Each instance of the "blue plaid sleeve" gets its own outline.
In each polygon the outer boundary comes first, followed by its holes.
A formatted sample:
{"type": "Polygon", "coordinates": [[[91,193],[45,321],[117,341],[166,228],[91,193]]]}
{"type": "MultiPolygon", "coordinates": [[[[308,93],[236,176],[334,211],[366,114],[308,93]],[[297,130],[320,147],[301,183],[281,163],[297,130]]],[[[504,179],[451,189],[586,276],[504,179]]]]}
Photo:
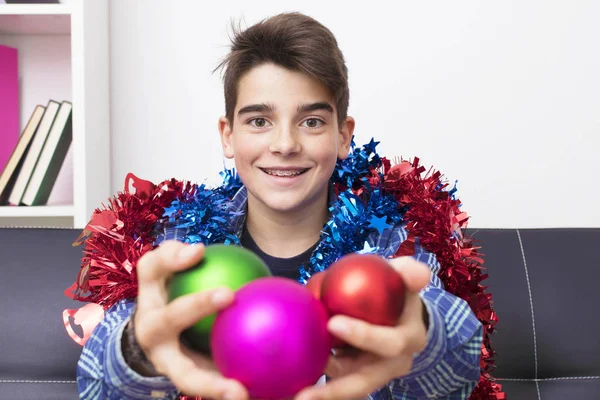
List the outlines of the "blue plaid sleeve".
{"type": "MultiPolygon", "coordinates": [[[[467,399],[479,380],[482,337],[482,326],[466,302],[444,290],[443,285],[438,276],[440,266],[434,254],[426,251],[416,239],[414,258],[428,265],[433,272],[430,284],[421,291],[420,295],[428,312],[430,323],[427,335],[426,348],[414,357],[412,369],[409,374],[391,382],[389,386],[394,399],[403,400],[429,398],[452,400],[467,399]]],[[[379,246],[381,255],[391,257],[408,235],[404,226],[400,225],[381,236],[375,244],[379,246]]]]}
{"type": "Polygon", "coordinates": [[[188,229],[169,225],[170,224],[161,224],[156,227],[154,231],[154,235],[155,239],[154,244],[157,246],[163,242],[167,240],[171,240],[184,241],[188,231],[188,229]]]}
{"type": "MultiPolygon", "coordinates": [[[[121,340],[124,328],[130,319],[134,303],[132,299],[126,299],[107,310],[104,318],[96,328],[83,348],[77,367],[77,381],[80,398],[88,400],[97,399],[147,399],[151,398],[164,399],[177,399],[178,391],[167,377],[143,377],[131,369],[125,362],[121,349],[121,340]]],[[[167,224],[157,224],[153,232],[156,246],[166,240],[184,240],[187,230],[167,224]]]]}
{"type": "MultiPolygon", "coordinates": [[[[168,399],[174,399],[178,398],[178,392],[172,383],[165,377],[142,377],[130,368],[124,360],[121,349],[121,339],[124,328],[129,321],[133,308],[133,300],[127,299],[118,303],[107,311],[103,320],[96,328],[84,347],[77,366],[77,380],[80,398],[85,399],[147,399],[151,398],[168,399]]],[[[187,230],[167,224],[157,224],[154,229],[155,246],[166,240],[184,240],[187,230]]]]}
{"type": "Polygon", "coordinates": [[[77,382],[80,398],[88,400],[100,399],[104,400],[131,399],[131,400],[156,398],[163,399],[177,399],[178,391],[167,377],[143,377],[131,369],[125,362],[121,349],[121,339],[124,328],[129,321],[134,304],[131,298],[118,303],[106,311],[104,318],[94,331],[83,348],[77,367],[77,382]]]}

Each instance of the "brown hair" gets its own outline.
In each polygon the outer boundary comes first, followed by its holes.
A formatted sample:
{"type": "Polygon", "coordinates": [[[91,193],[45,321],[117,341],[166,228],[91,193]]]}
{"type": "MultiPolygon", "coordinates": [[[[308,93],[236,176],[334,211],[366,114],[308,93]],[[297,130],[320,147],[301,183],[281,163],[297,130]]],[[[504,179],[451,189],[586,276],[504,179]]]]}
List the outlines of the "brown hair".
{"type": "Polygon", "coordinates": [[[316,20],[300,13],[283,13],[264,20],[242,31],[232,26],[234,32],[230,52],[215,70],[225,66],[225,73],[223,78],[226,114],[227,119],[232,123],[238,94],[238,83],[242,76],[253,68],[265,63],[271,63],[295,71],[301,72],[318,81],[329,89],[334,98],[340,127],[347,115],[349,99],[348,74],[343,55],[332,32],[316,20]]]}

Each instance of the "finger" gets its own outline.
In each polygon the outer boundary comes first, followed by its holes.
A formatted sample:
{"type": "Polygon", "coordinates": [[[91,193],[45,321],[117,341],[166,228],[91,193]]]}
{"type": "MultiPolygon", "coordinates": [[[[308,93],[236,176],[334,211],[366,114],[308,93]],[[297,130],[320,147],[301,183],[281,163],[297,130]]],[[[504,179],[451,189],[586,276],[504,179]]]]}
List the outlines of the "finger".
{"type": "Polygon", "coordinates": [[[195,350],[189,348],[184,345],[179,341],[179,349],[184,355],[192,360],[197,367],[204,370],[218,372],[218,370],[212,359],[201,353],[195,350]]]}
{"type": "Polygon", "coordinates": [[[405,256],[387,260],[393,268],[399,273],[400,273],[408,290],[412,292],[418,292],[426,286],[430,281],[432,273],[428,265],[416,260],[410,256],[405,256]]]}
{"type": "Polygon", "coordinates": [[[224,307],[232,301],[234,295],[231,289],[223,287],[186,295],[176,298],[165,307],[153,310],[147,310],[144,314],[136,313],[136,332],[138,336],[138,341],[143,348],[148,349],[158,343],[173,340],[185,329],[193,325],[203,318],[213,314],[224,307]]]}
{"type": "Polygon", "coordinates": [[[352,357],[356,358],[357,357],[361,354],[365,352],[364,351],[346,344],[346,346],[344,347],[336,348],[335,351],[334,355],[338,358],[342,357],[347,358],[352,357]]]}
{"type": "Polygon", "coordinates": [[[362,320],[340,315],[333,316],[328,323],[328,328],[331,333],[355,348],[375,354],[382,357],[395,357],[415,353],[423,349],[426,343],[426,329],[423,324],[421,312],[413,309],[421,310],[420,299],[417,294],[412,294],[406,303],[404,312],[399,325],[393,327],[376,325],[371,324],[362,320]]]}
{"type": "Polygon", "coordinates": [[[176,332],[180,332],[196,323],[201,319],[216,313],[231,303],[234,297],[234,293],[230,288],[222,287],[191,294],[184,295],[173,300],[164,308],[163,312],[165,324],[168,329],[176,332]]]}
{"type": "Polygon", "coordinates": [[[335,378],[339,377],[342,373],[342,369],[339,361],[337,357],[335,356],[330,356],[327,363],[325,370],[325,375],[326,375],[331,378],[335,378]]]}
{"type": "Polygon", "coordinates": [[[342,376],[356,371],[368,365],[381,360],[381,357],[371,353],[365,352],[361,352],[350,356],[339,356],[331,357],[326,368],[326,375],[334,379],[336,379],[342,376]]]}
{"type": "Polygon", "coordinates": [[[324,386],[315,386],[305,389],[298,394],[297,400],[318,400],[322,399],[335,400],[364,399],[370,394],[386,384],[394,377],[390,375],[390,371],[394,371],[397,363],[395,360],[384,360],[366,365],[352,373],[346,374],[342,377],[333,380],[329,382],[324,386]]]}
{"type": "Polygon", "coordinates": [[[416,323],[419,323],[419,326],[425,326],[422,325],[423,319],[423,309],[425,306],[419,294],[417,293],[410,293],[406,296],[404,308],[401,315],[400,320],[398,325],[408,325],[416,323]]]}
{"type": "Polygon", "coordinates": [[[205,248],[203,244],[193,245],[186,244],[174,241],[167,241],[156,249],[145,254],[139,261],[136,268],[138,279],[138,290],[137,307],[142,310],[162,307],[167,301],[166,281],[169,276],[178,271],[186,269],[198,262],[203,258],[205,248]]]}
{"type": "Polygon", "coordinates": [[[201,260],[204,254],[205,247],[202,243],[194,244],[188,244],[172,240],[168,240],[163,243],[157,248],[144,254],[138,262],[137,267],[138,280],[142,283],[148,283],[167,278],[177,271],[185,270],[201,260]]]}
{"type": "Polygon", "coordinates": [[[379,326],[373,325],[361,320],[352,318],[345,316],[338,315],[331,318],[328,323],[328,328],[331,333],[350,345],[360,350],[373,353],[383,357],[388,357],[390,352],[389,347],[392,342],[402,341],[395,327],[379,326]]]}
{"type": "Polygon", "coordinates": [[[167,359],[169,363],[163,363],[166,374],[177,388],[188,396],[199,396],[214,399],[226,399],[244,400],[248,399],[248,394],[244,387],[238,382],[234,380],[225,378],[215,371],[209,371],[198,368],[192,360],[186,357],[181,353],[166,351],[162,355],[159,350],[157,357],[160,361],[167,359]]]}

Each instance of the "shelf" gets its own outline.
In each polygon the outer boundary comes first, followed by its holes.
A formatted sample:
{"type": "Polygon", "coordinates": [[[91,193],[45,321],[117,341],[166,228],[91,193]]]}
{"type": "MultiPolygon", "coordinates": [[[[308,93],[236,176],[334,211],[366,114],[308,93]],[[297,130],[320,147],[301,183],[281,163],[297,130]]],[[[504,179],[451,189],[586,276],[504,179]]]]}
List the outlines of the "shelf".
{"type": "Polygon", "coordinates": [[[58,15],[71,14],[71,6],[67,4],[2,4],[0,7],[0,15],[58,15]]]}
{"type": "Polygon", "coordinates": [[[36,226],[84,228],[97,206],[111,196],[110,177],[109,48],[109,0],[70,0],[61,4],[0,4],[0,44],[17,48],[19,52],[19,99],[21,131],[37,104],[46,105],[50,98],[57,101],[70,100],[73,105],[73,141],[51,194],[50,206],[0,206],[0,227],[13,226],[36,226]]]}
{"type": "Polygon", "coordinates": [[[71,205],[51,205],[49,206],[0,206],[0,217],[74,217],[74,207],[71,205]]]}
{"type": "Polygon", "coordinates": [[[71,19],[72,9],[69,5],[63,4],[4,4],[0,6],[0,35],[69,35],[71,32],[71,19]]]}

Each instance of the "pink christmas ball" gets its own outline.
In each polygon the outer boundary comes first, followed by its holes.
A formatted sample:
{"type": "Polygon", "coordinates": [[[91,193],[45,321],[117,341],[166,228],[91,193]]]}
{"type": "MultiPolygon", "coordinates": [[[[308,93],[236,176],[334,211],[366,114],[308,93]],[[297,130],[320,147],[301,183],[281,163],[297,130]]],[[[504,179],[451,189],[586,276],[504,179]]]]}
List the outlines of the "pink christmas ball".
{"type": "Polygon", "coordinates": [[[278,277],[263,277],[248,283],[236,291],[234,302],[227,308],[217,315],[211,333],[211,349],[213,359],[218,369],[224,376],[238,380],[247,388],[251,397],[266,400],[283,399],[294,395],[305,387],[315,384],[324,371],[330,352],[332,338],[327,329],[328,316],[324,307],[311,293],[299,283],[292,280],[278,277]]]}

